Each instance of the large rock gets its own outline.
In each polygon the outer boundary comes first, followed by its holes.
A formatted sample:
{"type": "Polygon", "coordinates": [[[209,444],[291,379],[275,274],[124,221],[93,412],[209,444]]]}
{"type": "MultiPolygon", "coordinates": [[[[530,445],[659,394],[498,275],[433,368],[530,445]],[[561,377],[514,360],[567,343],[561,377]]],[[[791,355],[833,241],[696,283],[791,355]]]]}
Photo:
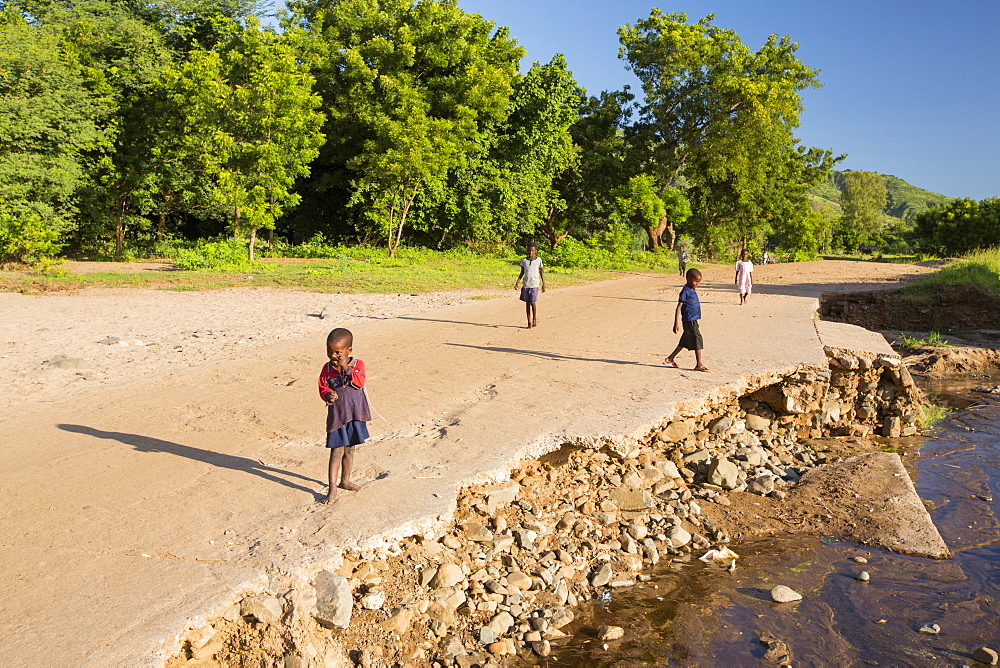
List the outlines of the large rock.
{"type": "Polygon", "coordinates": [[[770,593],[773,601],[780,603],[791,602],[797,601],[802,599],[802,595],[784,585],[778,585],[772,589],[770,593]]]}
{"type": "Polygon", "coordinates": [[[283,615],[283,608],[281,603],[277,598],[271,597],[258,597],[244,600],[241,605],[240,614],[245,617],[251,617],[255,619],[259,622],[268,624],[276,622],[283,615]]]}
{"type": "Polygon", "coordinates": [[[694,430],[694,423],[689,420],[675,421],[663,429],[658,433],[657,438],[663,442],[678,442],[688,437],[694,430]]]}
{"type": "Polygon", "coordinates": [[[613,489],[608,493],[611,499],[619,509],[627,511],[640,511],[654,507],[654,500],[650,493],[644,490],[632,488],[623,487],[613,489]]]}
{"type": "Polygon", "coordinates": [[[597,587],[606,585],[610,580],[613,574],[611,566],[605,562],[600,567],[592,576],[590,581],[592,586],[597,587]]]}
{"type": "Polygon", "coordinates": [[[727,459],[723,458],[719,458],[712,463],[709,469],[708,476],[708,482],[728,490],[734,489],[738,484],[738,478],[740,470],[738,466],[727,459]]]}
{"type": "Polygon", "coordinates": [[[505,483],[488,487],[484,491],[487,504],[490,513],[493,513],[499,506],[511,503],[517,498],[520,490],[520,485],[515,481],[509,481],[505,483]]]}
{"type": "Polygon", "coordinates": [[[350,624],[353,605],[353,600],[349,583],[345,577],[329,571],[324,570],[317,574],[315,581],[316,603],[316,611],[313,615],[319,623],[327,627],[346,629],[350,624]]]}
{"type": "Polygon", "coordinates": [[[501,611],[490,620],[490,622],[485,626],[494,632],[495,637],[499,637],[503,635],[512,627],[515,622],[514,617],[509,613],[505,611],[501,611]]]}
{"type": "Polygon", "coordinates": [[[667,534],[672,547],[681,547],[691,542],[692,538],[692,534],[679,525],[674,525],[667,534]]]}
{"type": "Polygon", "coordinates": [[[754,431],[762,432],[771,428],[771,422],[767,418],[754,414],[747,414],[745,420],[746,427],[754,431]]]}
{"type": "Polygon", "coordinates": [[[435,589],[440,588],[452,587],[462,582],[465,576],[460,565],[447,563],[440,566],[431,581],[430,586],[435,589]]]}

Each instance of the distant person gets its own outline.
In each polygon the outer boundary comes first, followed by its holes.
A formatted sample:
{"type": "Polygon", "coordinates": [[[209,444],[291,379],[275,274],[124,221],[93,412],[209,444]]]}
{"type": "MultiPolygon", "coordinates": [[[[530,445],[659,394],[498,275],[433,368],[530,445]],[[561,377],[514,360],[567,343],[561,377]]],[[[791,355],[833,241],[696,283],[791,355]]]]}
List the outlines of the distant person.
{"type": "Polygon", "coordinates": [[[739,289],[741,306],[745,303],[752,290],[752,273],[754,268],[752,263],[749,259],[749,252],[745,248],[741,253],[741,259],[736,263],[735,274],[735,283],[739,289]]]}
{"type": "Polygon", "coordinates": [[[682,245],[678,247],[677,254],[679,270],[679,276],[685,276],[687,269],[688,254],[685,249],[686,248],[682,245]]]}
{"type": "Polygon", "coordinates": [[[764,250],[763,254],[762,255],[762,264],[767,264],[770,262],[770,258],[769,254],[767,250],[764,250]]]}
{"type": "Polygon", "coordinates": [[[699,322],[701,315],[700,302],[696,289],[703,277],[699,270],[693,268],[686,271],[686,285],[681,289],[675,313],[673,331],[676,335],[683,327],[683,333],[677,346],[674,350],[663,362],[666,367],[679,368],[674,359],[681,350],[686,348],[695,352],[696,364],[694,370],[705,372],[710,371],[702,362],[703,341],[699,326],[699,322]]]}
{"type": "Polygon", "coordinates": [[[354,456],[354,447],[369,438],[366,423],[371,420],[370,409],[364,389],[366,378],[366,369],[362,360],[351,357],[354,336],[348,329],[336,328],[327,336],[327,354],[329,361],[323,368],[319,377],[319,393],[327,405],[327,432],[326,447],[330,449],[328,472],[329,487],[328,494],[320,503],[331,504],[337,502],[337,490],[360,491],[361,487],[350,481],[354,456]]]}
{"type": "Polygon", "coordinates": [[[524,302],[527,321],[527,328],[537,327],[537,304],[539,289],[545,293],[545,283],[542,259],[537,256],[537,244],[531,242],[527,247],[528,255],[519,261],[520,273],[514,284],[516,290],[519,282],[523,281],[519,299],[524,302]]]}

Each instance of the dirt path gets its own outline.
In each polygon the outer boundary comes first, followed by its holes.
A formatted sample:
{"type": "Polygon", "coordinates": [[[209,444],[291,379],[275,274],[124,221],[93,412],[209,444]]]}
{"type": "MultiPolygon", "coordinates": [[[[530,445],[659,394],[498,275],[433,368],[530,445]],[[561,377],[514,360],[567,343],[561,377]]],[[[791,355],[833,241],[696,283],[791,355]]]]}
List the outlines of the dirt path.
{"type": "Polygon", "coordinates": [[[660,367],[677,337],[668,331],[680,278],[632,276],[616,281],[547,292],[540,304],[540,328],[519,328],[523,311],[512,296],[505,300],[461,302],[461,295],[417,298],[344,297],[343,304],[326,294],[233,290],[190,295],[138,290],[113,294],[91,292],[59,297],[2,296],[6,415],[0,415],[0,573],[9,584],[0,611],[7,637],[0,650],[4,665],[156,664],[176,649],[177,635],[192,615],[213,615],[240,591],[267,587],[267,573],[315,569],[336,558],[337,549],[431,530],[454,508],[455,489],[471,481],[503,476],[518,459],[569,439],[625,439],[641,433],[666,415],[803,364],[825,362],[812,319],[817,293],[884,285],[926,269],[878,263],[821,262],[759,267],[756,292],[747,306],[739,307],[728,267],[706,269],[701,290],[709,374],[660,367]],[[357,477],[365,489],[328,508],[314,502],[323,489],[326,449],[318,447],[324,410],[313,383],[323,361],[323,331],[345,323],[356,332],[355,354],[370,366],[370,395],[379,414],[371,425],[374,440],[359,450],[357,477]],[[159,346],[116,346],[131,354],[139,348],[143,357],[93,353],[89,369],[37,369],[38,358],[59,354],[86,360],[68,345],[116,347],[95,343],[108,336],[146,336],[159,346]],[[212,331],[211,346],[174,341],[186,331],[212,331]],[[70,374],[61,380],[29,384],[24,369],[35,363],[34,373],[70,374]],[[350,317],[320,321],[312,315],[329,302],[350,317]],[[103,384],[86,391],[75,390],[93,372],[103,384]],[[263,345],[230,344],[222,339],[260,337],[263,345]],[[173,353],[187,362],[163,360],[173,353]]]}

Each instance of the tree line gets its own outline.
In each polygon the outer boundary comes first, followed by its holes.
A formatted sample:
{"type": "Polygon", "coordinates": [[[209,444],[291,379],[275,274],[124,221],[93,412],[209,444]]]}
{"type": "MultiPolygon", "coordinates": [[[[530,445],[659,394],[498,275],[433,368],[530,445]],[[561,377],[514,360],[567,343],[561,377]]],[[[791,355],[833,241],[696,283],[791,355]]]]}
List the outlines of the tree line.
{"type": "MultiPolygon", "coordinates": [[[[791,38],[773,35],[755,51],[708,16],[697,21],[658,10],[618,30],[623,64],[641,80],[642,92],[626,89],[590,95],[578,84],[561,54],[520,71],[525,52],[508,30],[447,0],[293,0],[275,30],[260,23],[263,9],[251,0],[19,0],[3,4],[0,28],[0,261],[28,261],[62,252],[117,257],[151,252],[161,240],[230,237],[245,240],[251,258],[261,233],[297,244],[310,239],[383,245],[393,254],[401,244],[492,251],[535,237],[554,248],[568,240],[617,236],[623,225],[643,235],[648,249],[671,248],[681,233],[710,255],[773,244],[814,254],[833,235],[834,220],[810,207],[806,194],[843,156],[801,144],[795,135],[802,109],[801,90],[819,86],[818,71],[799,61],[791,38]]],[[[856,230],[874,228],[861,211],[856,230]]]]}

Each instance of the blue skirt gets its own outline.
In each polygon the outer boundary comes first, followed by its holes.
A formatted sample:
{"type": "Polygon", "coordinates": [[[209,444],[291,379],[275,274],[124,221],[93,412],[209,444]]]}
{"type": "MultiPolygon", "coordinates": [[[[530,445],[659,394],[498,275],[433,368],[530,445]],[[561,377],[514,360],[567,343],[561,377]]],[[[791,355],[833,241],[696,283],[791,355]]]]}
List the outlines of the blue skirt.
{"type": "Polygon", "coordinates": [[[359,421],[351,421],[335,431],[328,432],[327,438],[326,447],[333,448],[358,445],[362,443],[369,438],[369,433],[365,422],[359,421]]]}

